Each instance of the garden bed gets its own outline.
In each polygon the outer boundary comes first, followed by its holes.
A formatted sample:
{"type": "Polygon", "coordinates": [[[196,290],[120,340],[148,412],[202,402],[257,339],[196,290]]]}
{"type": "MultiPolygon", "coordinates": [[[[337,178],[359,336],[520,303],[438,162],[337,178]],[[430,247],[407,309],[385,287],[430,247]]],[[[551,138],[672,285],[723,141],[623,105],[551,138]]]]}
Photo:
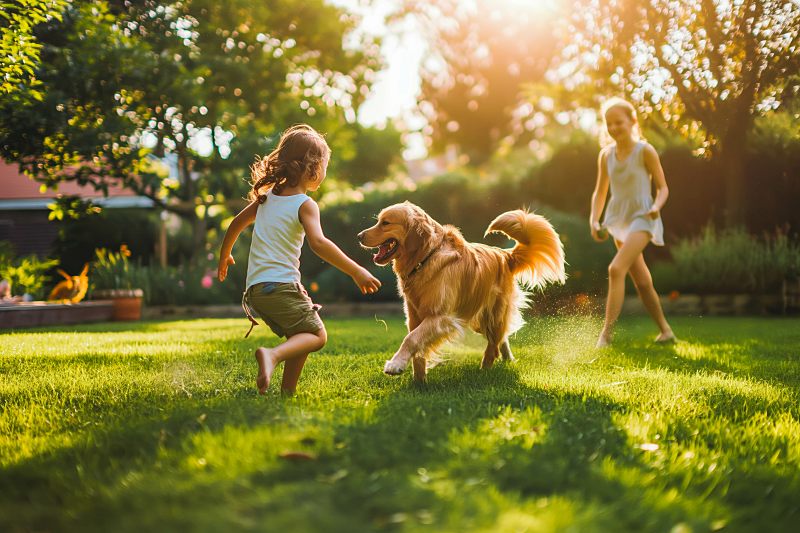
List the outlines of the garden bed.
{"type": "Polygon", "coordinates": [[[70,304],[52,303],[40,301],[10,304],[0,304],[0,329],[14,329],[53,325],[76,324],[109,321],[112,315],[112,301],[98,300],[70,304]]]}

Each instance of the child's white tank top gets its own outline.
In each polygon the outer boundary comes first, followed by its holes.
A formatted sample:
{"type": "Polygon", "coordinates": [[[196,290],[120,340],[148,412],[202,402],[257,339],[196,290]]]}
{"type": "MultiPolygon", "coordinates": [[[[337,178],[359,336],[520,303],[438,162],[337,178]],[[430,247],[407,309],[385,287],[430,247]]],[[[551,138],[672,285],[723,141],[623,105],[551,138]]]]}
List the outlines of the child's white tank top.
{"type": "Polygon", "coordinates": [[[269,191],[264,203],[258,206],[250,249],[246,284],[248,288],[257,283],[266,282],[277,282],[300,283],[299,265],[301,251],[305,236],[305,232],[299,217],[299,209],[302,204],[311,198],[305,194],[282,196],[276,195],[269,191]]]}

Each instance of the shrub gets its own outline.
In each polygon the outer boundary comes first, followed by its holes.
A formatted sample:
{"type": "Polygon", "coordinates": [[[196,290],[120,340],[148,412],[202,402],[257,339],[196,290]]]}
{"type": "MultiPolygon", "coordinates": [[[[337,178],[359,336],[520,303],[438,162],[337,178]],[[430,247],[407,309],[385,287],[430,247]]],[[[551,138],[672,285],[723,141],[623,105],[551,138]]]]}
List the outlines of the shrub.
{"type": "Polygon", "coordinates": [[[7,279],[11,286],[12,294],[18,295],[29,294],[35,299],[43,299],[45,295],[44,288],[51,277],[46,273],[60,264],[58,260],[48,259],[43,260],[34,255],[16,258],[15,259],[11,245],[5,241],[0,244],[0,279],[7,279]]]}
{"type": "Polygon", "coordinates": [[[784,279],[795,279],[800,273],[800,243],[792,241],[785,233],[781,232],[759,239],[740,229],[715,230],[713,226],[707,226],[699,236],[682,240],[672,248],[673,262],[654,264],[653,275],[660,290],[700,293],[765,293],[778,291],[784,279]]]}

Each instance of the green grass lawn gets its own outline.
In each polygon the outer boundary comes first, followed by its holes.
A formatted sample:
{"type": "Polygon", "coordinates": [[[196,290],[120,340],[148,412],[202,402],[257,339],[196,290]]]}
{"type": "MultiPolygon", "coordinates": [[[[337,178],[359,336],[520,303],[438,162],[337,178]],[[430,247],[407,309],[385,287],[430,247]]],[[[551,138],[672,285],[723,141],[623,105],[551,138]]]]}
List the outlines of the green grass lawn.
{"type": "Polygon", "coordinates": [[[58,328],[0,335],[0,531],[181,531],[185,530],[334,531],[405,530],[452,531],[790,531],[800,520],[800,319],[721,318],[674,319],[673,326],[683,342],[671,347],[651,345],[655,330],[645,317],[622,320],[615,347],[600,351],[591,348],[600,322],[589,318],[536,319],[511,340],[518,361],[481,372],[477,367],[484,347],[476,336],[448,350],[447,361],[430,371],[427,385],[414,386],[408,373],[393,379],[380,372],[405,333],[401,320],[328,320],[329,345],[309,359],[296,398],[282,398],[277,391],[281,373],[266,397],[256,395],[254,347],[278,342],[262,325],[245,341],[246,320],[196,320],[58,328]],[[308,458],[286,458],[285,452],[306,452],[308,458]]]}

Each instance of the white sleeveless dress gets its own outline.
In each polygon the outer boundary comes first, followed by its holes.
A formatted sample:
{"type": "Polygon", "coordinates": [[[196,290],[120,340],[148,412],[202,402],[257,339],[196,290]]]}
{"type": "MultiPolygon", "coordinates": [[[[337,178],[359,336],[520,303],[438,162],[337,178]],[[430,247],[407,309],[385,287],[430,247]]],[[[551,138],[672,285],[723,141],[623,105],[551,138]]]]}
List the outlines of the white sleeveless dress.
{"type": "Polygon", "coordinates": [[[611,198],[606,209],[602,225],[617,241],[624,242],[631,233],[639,231],[649,232],[652,243],[658,246],[664,246],[662,217],[652,219],[645,215],[654,203],[651,191],[651,178],[644,161],[644,141],[637,142],[629,156],[623,161],[618,161],[616,146],[611,147],[607,156],[607,166],[610,183],[611,198]]]}

